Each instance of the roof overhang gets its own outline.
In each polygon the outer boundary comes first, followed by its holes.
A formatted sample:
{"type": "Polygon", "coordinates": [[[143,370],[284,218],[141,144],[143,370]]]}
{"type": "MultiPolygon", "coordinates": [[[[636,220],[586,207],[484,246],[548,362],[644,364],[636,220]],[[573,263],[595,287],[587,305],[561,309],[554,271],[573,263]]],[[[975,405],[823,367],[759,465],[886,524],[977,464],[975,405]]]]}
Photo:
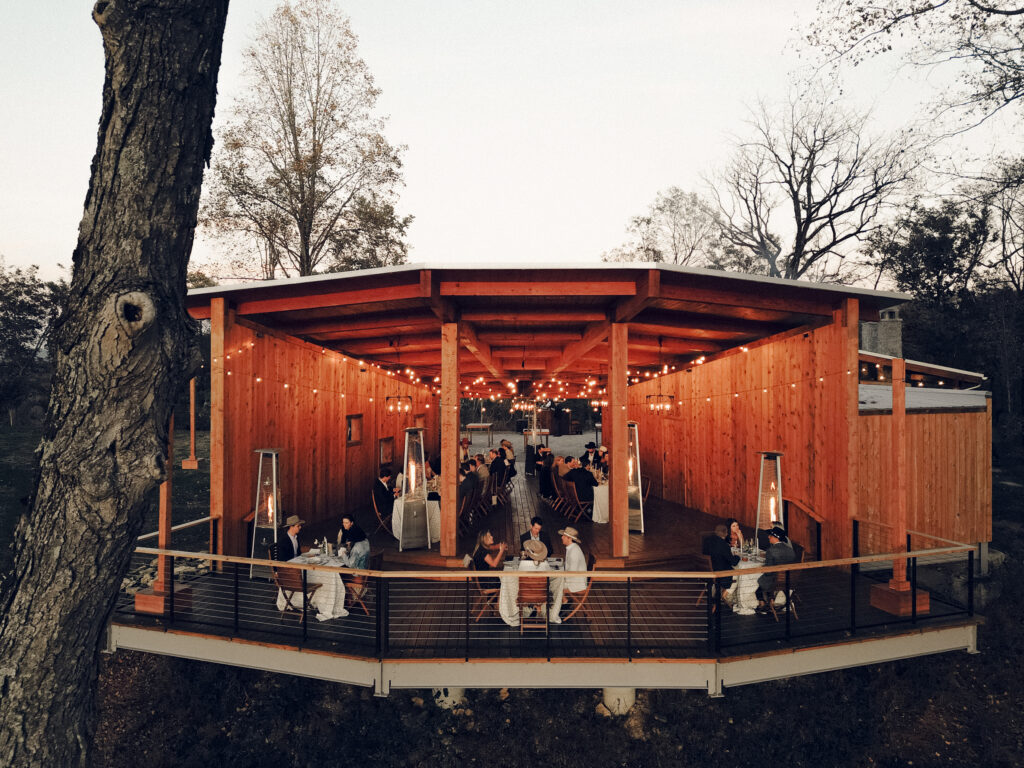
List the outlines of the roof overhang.
{"type": "Polygon", "coordinates": [[[685,365],[699,357],[738,347],[792,328],[824,324],[848,297],[859,300],[861,319],[876,319],[878,311],[910,300],[905,294],[787,280],[671,265],[602,263],[589,265],[474,267],[412,265],[191,290],[185,302],[194,318],[209,318],[212,299],[223,298],[237,316],[395,371],[412,370],[426,381],[440,374],[441,323],[459,322],[461,339],[459,374],[476,395],[516,380],[558,379],[566,382],[603,381],[608,367],[608,332],[612,323],[629,323],[629,366],[633,369],[685,365]]]}

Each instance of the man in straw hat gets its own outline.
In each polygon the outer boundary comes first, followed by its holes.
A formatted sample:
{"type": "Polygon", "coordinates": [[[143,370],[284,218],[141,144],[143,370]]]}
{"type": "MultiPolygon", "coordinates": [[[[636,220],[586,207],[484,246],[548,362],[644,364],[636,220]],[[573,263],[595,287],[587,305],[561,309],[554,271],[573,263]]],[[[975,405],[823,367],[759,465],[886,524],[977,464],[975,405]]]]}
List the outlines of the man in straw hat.
{"type": "Polygon", "coordinates": [[[277,546],[277,552],[278,560],[283,561],[288,561],[294,558],[300,554],[300,547],[298,539],[298,535],[305,523],[298,515],[291,515],[285,520],[286,535],[279,540],[277,546]]]}
{"type": "MultiPolygon", "coordinates": [[[[580,545],[580,540],[577,529],[573,527],[566,527],[558,532],[566,549],[565,568],[566,572],[583,572],[587,570],[587,562],[580,545]]],[[[549,617],[549,622],[557,624],[561,623],[560,611],[565,591],[576,593],[583,591],[587,588],[587,576],[566,576],[558,579],[553,586],[555,597],[549,617]]]]}

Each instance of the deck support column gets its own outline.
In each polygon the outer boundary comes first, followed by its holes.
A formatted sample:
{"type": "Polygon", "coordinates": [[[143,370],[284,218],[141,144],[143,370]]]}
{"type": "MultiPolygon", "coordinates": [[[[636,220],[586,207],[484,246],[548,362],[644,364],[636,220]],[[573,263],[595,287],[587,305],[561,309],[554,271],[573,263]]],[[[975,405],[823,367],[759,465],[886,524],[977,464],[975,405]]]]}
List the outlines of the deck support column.
{"type": "Polygon", "coordinates": [[[605,687],[602,693],[602,701],[605,707],[614,715],[622,716],[627,715],[634,705],[636,700],[636,688],[610,687],[605,687]]]}
{"type": "MultiPolygon", "coordinates": [[[[906,410],[905,365],[904,359],[892,359],[892,440],[891,451],[892,483],[889,490],[891,515],[889,521],[891,526],[890,547],[893,552],[904,550],[907,545],[908,513],[906,410]]],[[[911,615],[912,611],[926,614],[929,610],[929,594],[923,590],[917,589],[916,606],[911,591],[911,585],[907,579],[907,559],[893,560],[893,578],[886,584],[872,584],[870,601],[872,606],[899,616],[911,615]]]]}
{"type": "Polygon", "coordinates": [[[627,557],[629,553],[629,522],[627,466],[628,462],[627,403],[627,365],[628,323],[612,323],[609,330],[610,353],[608,376],[608,411],[602,418],[602,427],[610,448],[611,471],[609,477],[609,521],[611,528],[612,557],[627,557]]]}
{"type": "Polygon", "coordinates": [[[453,558],[456,554],[459,451],[459,402],[458,379],[458,355],[460,339],[459,323],[442,323],[441,372],[441,412],[440,416],[441,446],[440,452],[442,485],[441,490],[441,539],[440,544],[441,556],[453,558]]]}
{"type": "Polygon", "coordinates": [[[227,484],[225,469],[225,405],[226,397],[225,340],[229,326],[233,321],[233,311],[228,310],[225,300],[220,297],[211,300],[210,314],[211,328],[211,356],[210,447],[210,552],[215,542],[217,554],[225,554],[223,522],[227,484]]]}
{"type": "Polygon", "coordinates": [[[460,687],[448,687],[444,688],[436,688],[432,689],[433,698],[436,705],[443,709],[452,709],[465,703],[465,689],[460,687]]]}

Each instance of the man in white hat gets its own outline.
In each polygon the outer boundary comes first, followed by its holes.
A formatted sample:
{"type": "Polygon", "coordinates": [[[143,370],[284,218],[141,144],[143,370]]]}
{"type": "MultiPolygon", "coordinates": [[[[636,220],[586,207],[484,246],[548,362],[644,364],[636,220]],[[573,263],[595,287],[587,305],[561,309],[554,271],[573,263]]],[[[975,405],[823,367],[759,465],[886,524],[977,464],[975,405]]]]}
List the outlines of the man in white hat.
{"type": "MultiPolygon", "coordinates": [[[[582,572],[587,571],[587,562],[580,545],[580,540],[577,529],[571,527],[567,527],[558,532],[566,549],[565,568],[566,572],[582,572]]],[[[553,587],[555,594],[549,618],[549,622],[557,624],[561,623],[560,613],[565,591],[576,593],[584,591],[587,587],[587,576],[566,576],[557,580],[553,587]]]]}
{"type": "Polygon", "coordinates": [[[279,561],[289,561],[300,554],[300,547],[298,539],[298,535],[305,521],[296,515],[291,515],[285,520],[286,531],[285,536],[281,538],[277,545],[277,556],[279,561]]]}

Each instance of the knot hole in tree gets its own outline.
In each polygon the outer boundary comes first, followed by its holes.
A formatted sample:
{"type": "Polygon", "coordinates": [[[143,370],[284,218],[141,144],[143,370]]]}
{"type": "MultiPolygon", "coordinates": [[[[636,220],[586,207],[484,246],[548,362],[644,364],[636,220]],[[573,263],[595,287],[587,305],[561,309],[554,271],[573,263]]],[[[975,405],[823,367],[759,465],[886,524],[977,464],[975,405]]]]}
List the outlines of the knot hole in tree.
{"type": "Polygon", "coordinates": [[[155,317],[156,312],[154,303],[147,294],[140,292],[130,292],[117,297],[115,305],[115,313],[119,323],[131,337],[140,333],[150,325],[155,317]]]}

